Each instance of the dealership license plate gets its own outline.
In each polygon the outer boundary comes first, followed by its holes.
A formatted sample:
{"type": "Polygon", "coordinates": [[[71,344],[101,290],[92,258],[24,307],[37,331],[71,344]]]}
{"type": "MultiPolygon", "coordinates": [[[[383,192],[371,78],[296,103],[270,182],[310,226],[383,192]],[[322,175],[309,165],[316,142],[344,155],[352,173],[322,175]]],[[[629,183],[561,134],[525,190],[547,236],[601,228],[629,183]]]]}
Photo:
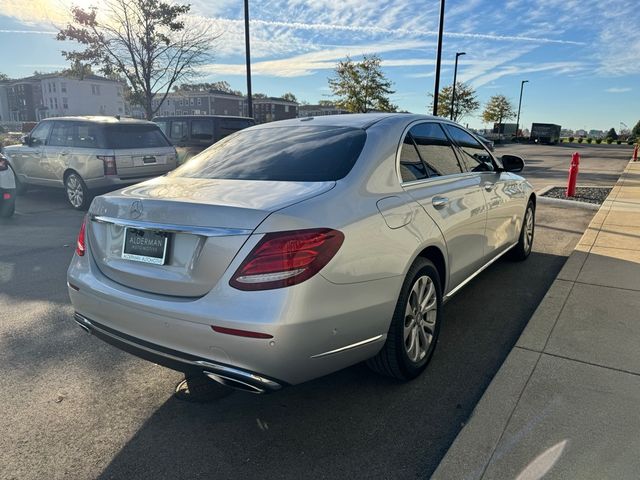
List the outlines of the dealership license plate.
{"type": "Polygon", "coordinates": [[[162,232],[125,227],[125,231],[122,258],[151,264],[164,265],[166,258],[168,239],[168,233],[162,232]]]}

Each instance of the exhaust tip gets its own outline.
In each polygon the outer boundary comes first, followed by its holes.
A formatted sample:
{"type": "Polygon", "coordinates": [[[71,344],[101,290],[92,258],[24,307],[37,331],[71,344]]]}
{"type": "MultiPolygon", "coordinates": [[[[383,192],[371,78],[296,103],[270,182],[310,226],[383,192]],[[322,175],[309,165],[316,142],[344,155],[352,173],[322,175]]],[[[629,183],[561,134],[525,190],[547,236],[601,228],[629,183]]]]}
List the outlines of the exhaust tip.
{"type": "Polygon", "coordinates": [[[222,385],[239,390],[251,393],[258,394],[263,394],[267,392],[267,390],[251,384],[217,373],[206,371],[202,371],[204,375],[222,385]]]}

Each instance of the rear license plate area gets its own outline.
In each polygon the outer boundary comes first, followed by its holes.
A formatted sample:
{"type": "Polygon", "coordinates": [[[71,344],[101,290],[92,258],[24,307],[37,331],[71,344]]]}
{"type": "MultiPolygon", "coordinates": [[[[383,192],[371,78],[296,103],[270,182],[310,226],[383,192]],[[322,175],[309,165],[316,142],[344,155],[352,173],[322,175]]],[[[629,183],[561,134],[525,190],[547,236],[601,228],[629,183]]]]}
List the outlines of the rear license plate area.
{"type": "Polygon", "coordinates": [[[129,227],[125,227],[124,238],[122,252],[122,258],[125,259],[149,264],[164,265],[166,261],[167,250],[169,235],[167,232],[154,231],[129,227]]]}

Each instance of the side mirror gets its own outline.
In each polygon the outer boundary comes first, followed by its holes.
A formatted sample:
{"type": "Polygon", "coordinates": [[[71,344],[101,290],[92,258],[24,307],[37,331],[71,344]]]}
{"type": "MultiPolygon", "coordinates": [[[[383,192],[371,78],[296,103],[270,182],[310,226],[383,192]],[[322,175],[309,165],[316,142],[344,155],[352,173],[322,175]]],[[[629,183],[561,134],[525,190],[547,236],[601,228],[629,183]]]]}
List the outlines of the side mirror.
{"type": "Polygon", "coordinates": [[[520,172],[524,169],[525,163],[522,157],[514,155],[510,155],[506,154],[501,157],[501,161],[503,166],[504,171],[511,172],[520,172]]]}
{"type": "Polygon", "coordinates": [[[28,134],[21,137],[21,143],[24,145],[31,146],[31,143],[32,145],[30,134],[29,136],[28,134]]]}

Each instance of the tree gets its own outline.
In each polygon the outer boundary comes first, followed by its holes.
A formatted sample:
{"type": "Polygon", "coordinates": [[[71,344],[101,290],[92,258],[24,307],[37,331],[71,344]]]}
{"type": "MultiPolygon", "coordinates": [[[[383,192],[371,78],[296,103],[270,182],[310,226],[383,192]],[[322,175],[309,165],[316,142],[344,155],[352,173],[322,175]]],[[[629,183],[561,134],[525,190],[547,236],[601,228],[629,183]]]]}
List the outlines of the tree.
{"type": "Polygon", "coordinates": [[[329,85],[334,95],[340,98],[334,102],[336,106],[353,113],[365,113],[372,110],[385,111],[396,111],[398,107],[390,103],[389,95],[395,93],[391,88],[392,82],[387,79],[381,69],[381,60],[377,55],[365,56],[361,62],[353,62],[349,56],[345,61],[339,62],[335,69],[335,76],[328,79],[329,85]]]}
{"type": "Polygon", "coordinates": [[[242,92],[237,90],[233,90],[228,82],[224,81],[217,81],[219,82],[207,83],[208,82],[203,83],[187,84],[188,83],[173,86],[173,90],[176,92],[203,92],[220,91],[231,94],[241,96],[242,92]]]}
{"type": "Polygon", "coordinates": [[[102,0],[99,8],[93,7],[86,9],[71,7],[71,22],[57,34],[57,39],[63,41],[69,40],[78,42],[84,49],[61,52],[73,64],[79,63],[99,67],[104,75],[118,74],[125,77],[131,89],[132,102],[143,107],[148,119],[152,118],[165,100],[173,85],[197,74],[197,67],[208,60],[211,41],[216,38],[205,24],[186,25],[184,15],[189,12],[191,6],[166,2],[161,0],[102,0]],[[157,94],[162,97],[154,108],[153,99],[157,94]]]}
{"type": "Polygon", "coordinates": [[[4,74],[5,73],[0,73],[0,81],[5,80],[9,80],[9,79],[8,75],[4,74]]]}
{"type": "Polygon", "coordinates": [[[607,133],[606,137],[604,137],[608,139],[617,140],[618,139],[618,135],[614,128],[612,127],[607,133]]]}
{"type": "Polygon", "coordinates": [[[295,102],[297,103],[298,102],[296,97],[293,93],[289,92],[283,94],[281,98],[288,101],[295,102]]]}
{"type": "Polygon", "coordinates": [[[512,104],[504,95],[496,95],[489,98],[482,115],[483,121],[489,123],[496,123],[501,124],[504,120],[511,119],[516,117],[516,113],[512,104]]]}
{"type": "MultiPolygon", "coordinates": [[[[454,104],[454,111],[453,120],[457,122],[466,116],[472,113],[478,109],[480,104],[476,97],[476,92],[471,86],[461,82],[456,82],[456,88],[454,104]]],[[[438,96],[438,108],[437,115],[446,118],[451,118],[451,107],[452,85],[448,85],[440,90],[438,96]]],[[[429,108],[432,112],[433,106],[433,99],[429,108]]],[[[429,95],[433,98],[433,94],[429,95]]]]}
{"type": "Polygon", "coordinates": [[[631,138],[633,139],[635,138],[640,140],[640,119],[635,125],[631,131],[631,138]]]}
{"type": "Polygon", "coordinates": [[[335,102],[330,100],[320,100],[318,103],[319,106],[326,107],[335,107],[335,102]]]}

